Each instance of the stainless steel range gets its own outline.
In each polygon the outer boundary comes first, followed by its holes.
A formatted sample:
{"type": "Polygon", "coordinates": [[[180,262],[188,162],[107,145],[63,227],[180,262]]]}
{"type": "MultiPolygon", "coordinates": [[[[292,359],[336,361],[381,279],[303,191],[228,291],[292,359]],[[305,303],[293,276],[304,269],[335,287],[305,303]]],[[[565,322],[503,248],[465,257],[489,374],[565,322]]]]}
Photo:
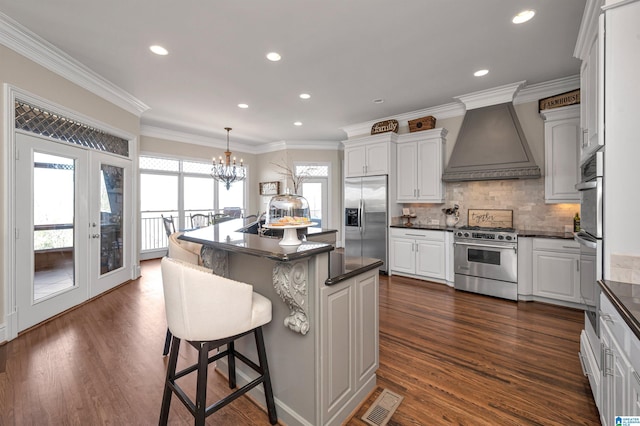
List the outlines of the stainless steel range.
{"type": "Polygon", "coordinates": [[[513,300],[517,300],[518,295],[517,286],[517,232],[512,228],[462,227],[454,232],[454,265],[455,277],[454,286],[457,289],[513,300]]]}

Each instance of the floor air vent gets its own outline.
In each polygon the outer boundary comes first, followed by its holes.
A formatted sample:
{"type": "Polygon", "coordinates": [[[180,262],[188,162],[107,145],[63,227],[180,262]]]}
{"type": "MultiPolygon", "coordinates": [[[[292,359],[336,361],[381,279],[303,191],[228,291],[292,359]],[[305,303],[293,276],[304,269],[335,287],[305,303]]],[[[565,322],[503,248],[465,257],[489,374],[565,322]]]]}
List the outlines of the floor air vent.
{"type": "Polygon", "coordinates": [[[386,425],[402,401],[403,397],[386,389],[385,388],[363,416],[362,419],[368,424],[374,426],[382,426],[386,425]]]}

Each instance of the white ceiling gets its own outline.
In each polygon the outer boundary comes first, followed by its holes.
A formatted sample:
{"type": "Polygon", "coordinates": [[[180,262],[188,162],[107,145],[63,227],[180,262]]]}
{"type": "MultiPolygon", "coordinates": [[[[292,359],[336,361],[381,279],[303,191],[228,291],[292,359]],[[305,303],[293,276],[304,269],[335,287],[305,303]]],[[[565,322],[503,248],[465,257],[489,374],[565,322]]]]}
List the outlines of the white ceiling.
{"type": "Polygon", "coordinates": [[[231,139],[254,146],[277,141],[336,141],[347,139],[342,127],[453,102],[453,97],[524,80],[530,85],[579,74],[579,61],[572,56],[586,0],[268,0],[153,0],[0,0],[0,11],[150,107],[140,118],[143,125],[224,139],[224,127],[232,127],[231,139]],[[511,18],[523,9],[536,9],[535,19],[520,25],[511,24],[511,18]],[[161,44],[171,52],[167,57],[156,56],[147,49],[152,44],[161,44]],[[266,52],[278,51],[283,59],[276,63],[265,60],[266,52]],[[484,67],[491,71],[483,78],[472,77],[473,72],[484,67]],[[310,92],[312,98],[303,102],[297,95],[310,92]],[[249,104],[248,110],[236,107],[240,102],[249,104]],[[372,103],[377,98],[385,99],[383,104],[372,103]],[[303,122],[302,127],[293,126],[294,120],[303,122]]]}

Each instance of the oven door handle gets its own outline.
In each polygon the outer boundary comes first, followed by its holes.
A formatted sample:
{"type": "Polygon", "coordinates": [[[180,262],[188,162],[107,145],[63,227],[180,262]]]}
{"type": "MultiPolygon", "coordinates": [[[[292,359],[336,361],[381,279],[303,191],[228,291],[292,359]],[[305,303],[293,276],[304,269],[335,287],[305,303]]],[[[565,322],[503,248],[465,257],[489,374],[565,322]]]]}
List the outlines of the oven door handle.
{"type": "Polygon", "coordinates": [[[583,182],[579,183],[574,186],[576,190],[580,191],[588,189],[592,189],[597,187],[597,181],[593,180],[595,181],[591,181],[583,182]]]}
{"type": "Polygon", "coordinates": [[[597,247],[597,240],[592,238],[587,234],[583,232],[579,232],[579,233],[574,234],[574,240],[580,244],[587,247],[592,249],[596,249],[597,247]]]}
{"type": "Polygon", "coordinates": [[[490,248],[509,249],[513,249],[517,251],[517,245],[506,246],[496,245],[484,244],[476,243],[458,242],[454,242],[454,245],[460,245],[473,246],[490,248]]]}

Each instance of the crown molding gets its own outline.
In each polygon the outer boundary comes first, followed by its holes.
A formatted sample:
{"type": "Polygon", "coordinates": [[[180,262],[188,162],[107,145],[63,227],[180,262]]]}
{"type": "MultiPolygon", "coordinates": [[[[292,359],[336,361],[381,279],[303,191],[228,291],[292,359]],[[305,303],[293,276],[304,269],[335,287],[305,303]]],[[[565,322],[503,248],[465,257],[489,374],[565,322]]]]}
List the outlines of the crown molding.
{"type": "Polygon", "coordinates": [[[139,117],[150,108],[142,102],[74,59],[56,47],[6,15],[0,12],[0,43],[10,49],[79,86],[110,102],[139,117]]]}
{"type": "Polygon", "coordinates": [[[580,88],[580,75],[575,75],[529,86],[527,86],[519,91],[513,103],[516,104],[520,104],[530,102],[536,102],[540,99],[574,90],[580,88]]]}
{"type": "Polygon", "coordinates": [[[378,119],[356,124],[343,127],[339,129],[344,131],[349,139],[358,136],[370,134],[372,126],[377,122],[392,119],[396,119],[400,123],[431,115],[435,117],[436,120],[449,118],[463,115],[465,110],[463,105],[456,102],[439,106],[427,108],[393,116],[384,117],[378,119]]]}
{"type": "MultiPolygon", "coordinates": [[[[140,125],[140,132],[141,136],[161,139],[165,140],[215,148],[226,149],[226,140],[184,132],[148,125],[140,125]]],[[[234,143],[234,148],[243,152],[250,152],[250,149],[245,145],[234,143]]]]}
{"type": "Polygon", "coordinates": [[[518,82],[501,86],[454,97],[465,105],[467,110],[469,110],[492,105],[500,104],[513,101],[518,90],[525,85],[526,81],[518,82]]]}
{"type": "Polygon", "coordinates": [[[581,105],[577,104],[561,107],[540,111],[540,116],[546,121],[552,121],[569,119],[578,118],[580,117],[580,106],[581,105]]]}
{"type": "MultiPolygon", "coordinates": [[[[234,150],[236,151],[255,155],[291,149],[310,150],[339,150],[343,148],[339,141],[284,141],[284,140],[253,146],[232,141],[234,150]]],[[[191,144],[213,148],[226,149],[226,141],[218,138],[210,137],[148,125],[141,125],[140,131],[141,136],[161,139],[171,141],[191,144]]]]}

